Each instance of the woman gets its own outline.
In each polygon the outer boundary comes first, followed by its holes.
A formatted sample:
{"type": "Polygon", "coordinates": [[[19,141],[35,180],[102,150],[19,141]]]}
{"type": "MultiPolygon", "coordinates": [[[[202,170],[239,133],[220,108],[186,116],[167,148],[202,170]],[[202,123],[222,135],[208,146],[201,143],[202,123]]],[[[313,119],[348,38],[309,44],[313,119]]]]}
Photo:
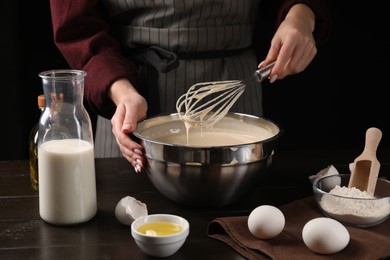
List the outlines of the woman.
{"type": "MultiPolygon", "coordinates": [[[[50,0],[55,43],[71,67],[88,72],[85,83],[85,96],[91,107],[98,115],[95,143],[95,157],[124,156],[134,167],[137,172],[142,172],[145,161],[141,146],[130,138],[129,134],[135,129],[138,121],[146,117],[160,113],[175,112],[176,100],[194,83],[245,78],[259,68],[275,60],[276,62],[270,74],[270,82],[301,72],[308,66],[317,53],[317,44],[325,38],[329,29],[329,21],[328,14],[321,0],[287,0],[283,1],[199,0],[151,0],[147,1],[125,0],[82,0],[78,1],[50,0]],[[261,14],[268,14],[275,12],[276,31],[272,39],[269,51],[265,59],[259,64],[252,45],[253,35],[261,14]]],[[[255,115],[262,116],[261,88],[248,87],[231,110],[255,115]]]]}

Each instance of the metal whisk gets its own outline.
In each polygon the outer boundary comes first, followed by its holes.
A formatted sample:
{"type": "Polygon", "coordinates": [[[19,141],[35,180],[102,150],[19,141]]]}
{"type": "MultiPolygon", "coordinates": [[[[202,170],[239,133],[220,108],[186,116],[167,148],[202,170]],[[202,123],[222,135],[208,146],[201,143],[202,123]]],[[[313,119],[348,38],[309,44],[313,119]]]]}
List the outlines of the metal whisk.
{"type": "Polygon", "coordinates": [[[182,121],[193,127],[211,127],[225,116],[244,91],[246,86],[253,81],[259,82],[259,83],[269,76],[271,70],[275,63],[274,61],[263,68],[256,70],[252,77],[242,80],[220,81],[199,83],[190,87],[187,92],[178,98],[176,105],[177,111],[182,121]]]}

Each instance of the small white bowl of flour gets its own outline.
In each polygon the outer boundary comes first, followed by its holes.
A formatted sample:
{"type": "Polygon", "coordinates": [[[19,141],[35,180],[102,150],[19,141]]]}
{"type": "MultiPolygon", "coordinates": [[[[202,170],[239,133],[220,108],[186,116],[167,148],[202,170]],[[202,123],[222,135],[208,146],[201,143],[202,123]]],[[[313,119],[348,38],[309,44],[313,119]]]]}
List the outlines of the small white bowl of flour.
{"type": "Polygon", "coordinates": [[[354,187],[347,188],[351,174],[331,174],[316,178],[313,182],[313,191],[317,203],[322,212],[327,216],[337,220],[346,225],[364,228],[380,224],[386,220],[390,215],[390,181],[378,177],[374,196],[370,196],[367,192],[358,189],[354,187]]]}

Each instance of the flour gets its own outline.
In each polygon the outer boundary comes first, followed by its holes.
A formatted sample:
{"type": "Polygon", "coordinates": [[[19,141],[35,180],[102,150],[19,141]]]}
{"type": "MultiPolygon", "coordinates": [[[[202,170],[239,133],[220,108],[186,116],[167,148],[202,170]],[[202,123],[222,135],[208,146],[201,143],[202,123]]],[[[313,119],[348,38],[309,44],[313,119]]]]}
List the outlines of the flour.
{"type": "Polygon", "coordinates": [[[340,221],[355,224],[372,224],[370,223],[381,221],[387,217],[390,213],[390,203],[389,198],[378,199],[354,187],[350,188],[337,185],[327,194],[323,195],[320,201],[321,206],[325,213],[330,216],[340,220],[340,221]]]}

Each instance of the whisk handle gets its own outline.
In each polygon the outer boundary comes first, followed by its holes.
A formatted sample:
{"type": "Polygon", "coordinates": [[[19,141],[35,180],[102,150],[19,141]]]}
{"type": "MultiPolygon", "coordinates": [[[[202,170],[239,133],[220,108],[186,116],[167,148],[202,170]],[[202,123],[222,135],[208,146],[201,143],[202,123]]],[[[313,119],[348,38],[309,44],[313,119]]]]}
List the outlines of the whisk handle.
{"type": "Polygon", "coordinates": [[[271,63],[260,69],[256,71],[255,71],[254,75],[256,78],[258,82],[260,82],[264,80],[264,79],[269,77],[271,70],[275,64],[275,61],[271,63]]]}

